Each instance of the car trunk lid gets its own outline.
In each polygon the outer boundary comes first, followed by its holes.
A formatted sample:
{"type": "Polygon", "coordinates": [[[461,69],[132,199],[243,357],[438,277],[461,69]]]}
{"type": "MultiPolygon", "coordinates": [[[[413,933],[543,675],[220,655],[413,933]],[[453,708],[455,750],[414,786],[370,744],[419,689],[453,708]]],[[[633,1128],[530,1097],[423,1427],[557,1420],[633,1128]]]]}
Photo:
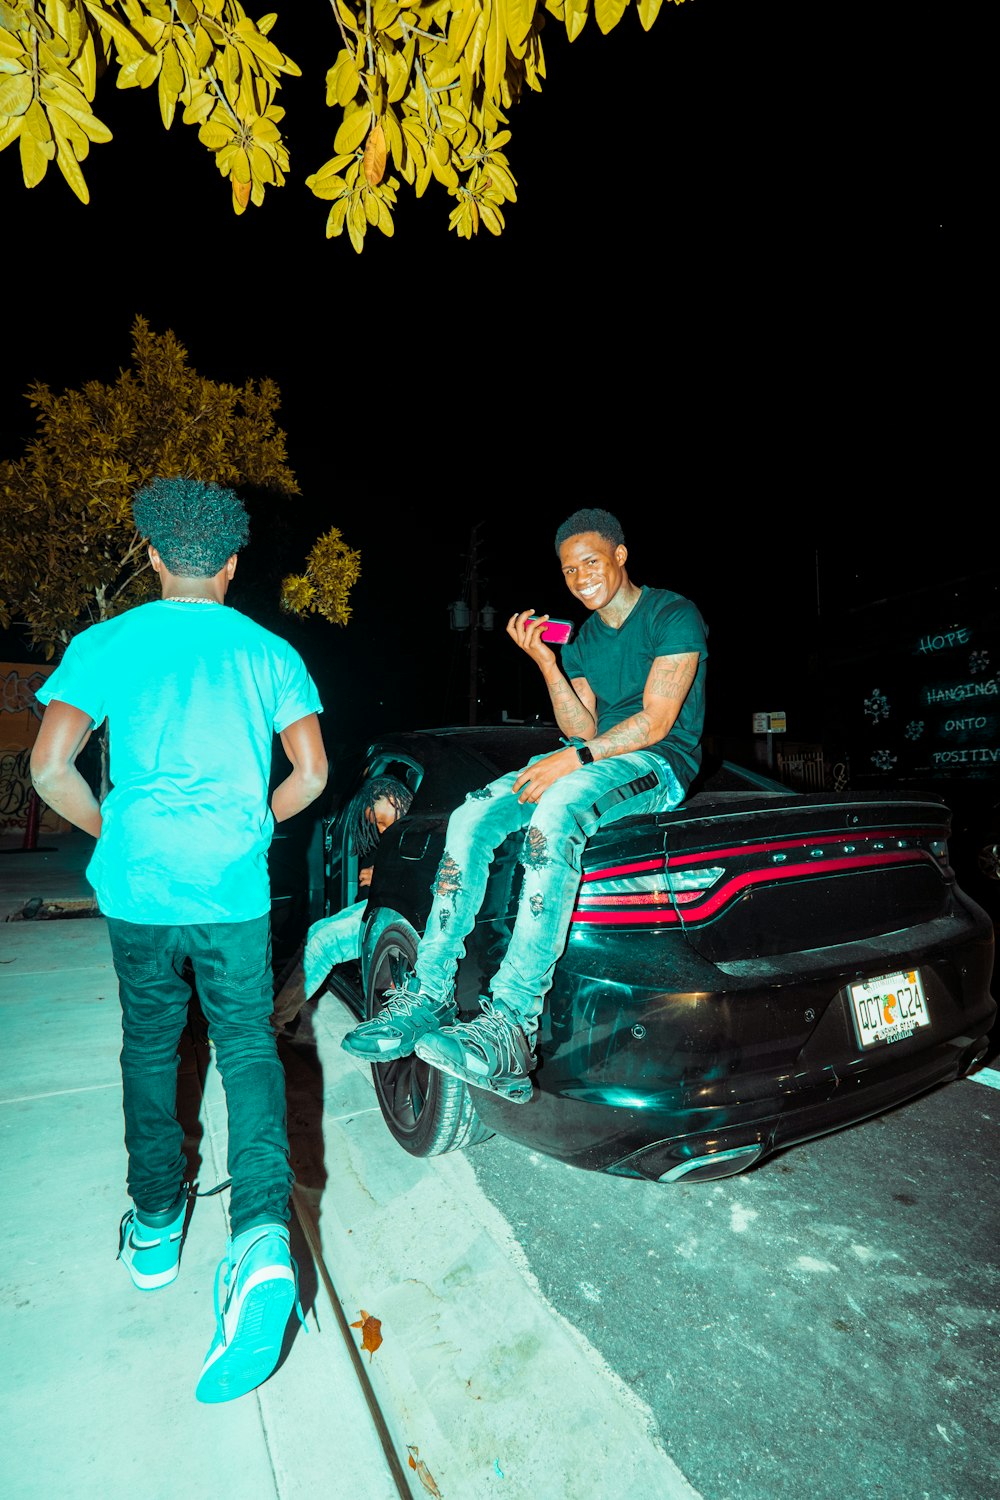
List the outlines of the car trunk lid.
{"type": "Polygon", "coordinates": [[[934,797],[872,793],[796,795],[753,793],[700,793],[673,813],[623,820],[598,832],[588,845],[573,924],[636,927],[679,926],[698,953],[715,963],[860,941],[946,916],[953,904],[953,876],[947,862],[948,808],[934,797]]]}

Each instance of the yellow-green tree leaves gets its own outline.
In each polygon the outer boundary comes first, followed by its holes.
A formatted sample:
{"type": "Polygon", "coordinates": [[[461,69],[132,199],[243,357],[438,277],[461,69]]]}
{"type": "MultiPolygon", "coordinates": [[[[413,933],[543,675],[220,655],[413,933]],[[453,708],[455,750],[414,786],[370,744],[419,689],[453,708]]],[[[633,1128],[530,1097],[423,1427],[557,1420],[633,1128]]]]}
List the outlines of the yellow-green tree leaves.
{"type": "MultiPolygon", "coordinates": [[[[132,329],[132,363],[112,386],[93,381],[57,396],[44,384],[32,385],[27,396],[36,413],[36,435],[19,459],[0,461],[0,624],[25,626],[32,643],[50,657],[81,625],[108,618],[149,595],[152,585],[146,551],[132,521],[131,502],[136,490],[156,475],[181,474],[230,486],[249,484],[290,497],[300,492],[286,461],[285,434],[274,422],[281,394],[272,380],[249,381],[241,388],[209,380],[190,367],[185,350],[171,333],[156,336],[139,317],[132,329]]],[[[327,579],[323,586],[334,595],[337,586],[327,579]]]]}
{"type": "Polygon", "coordinates": [[[98,77],[116,63],[118,89],[156,87],[161,123],[169,129],[179,105],[184,123],[199,126],[202,141],[214,154],[219,171],[230,180],[234,210],[241,214],[250,202],[262,204],[265,187],[284,183],[289,157],[278,127],[285,111],[274,103],[281,74],[299,76],[301,70],[266,37],[277,16],[264,16],[256,24],[234,0],[38,0],[4,0],[0,7],[0,148],[19,140],[24,181],[31,188],[41,182],[53,158],[78,198],[90,201],[82,166],[91,144],[111,141],[111,131],[91,110],[98,77]]]}
{"type": "Polygon", "coordinates": [[[595,18],[600,31],[606,35],[618,24],[628,4],[628,0],[595,0],[595,18]]]}
{"type": "Polygon", "coordinates": [[[369,133],[362,158],[365,176],[368,183],[374,186],[381,182],[385,171],[387,155],[384,130],[381,123],[377,122],[369,133]]]}
{"type": "Polygon", "coordinates": [[[305,574],[286,577],[283,581],[282,604],[286,610],[301,615],[318,612],[331,623],[346,625],[350,617],[349,592],[360,576],[361,568],[360,553],[344,543],[340,530],[334,527],[319,538],[308,555],[305,574]]]}
{"type": "MultiPolygon", "coordinates": [[[[542,36],[547,19],[557,21],[573,42],[593,12],[603,34],[619,24],[631,0],[333,0],[330,6],[341,46],[326,74],[326,104],[341,115],[333,130],[333,156],[304,179],[315,196],[330,203],[326,236],[347,235],[360,253],[370,226],[390,237],[400,179],[420,197],[433,180],[455,201],[448,223],[460,237],[472,238],[482,227],[498,235],[505,224],[500,204],[516,202],[515,178],[498,140],[509,140],[508,113],[526,89],[540,91],[546,72],[542,36]]],[[[228,181],[235,213],[263,203],[266,187],[284,185],[290,161],[282,127],[284,109],[276,102],[283,76],[300,76],[300,67],[270,39],[279,19],[273,12],[252,20],[237,0],[0,0],[0,150],[18,141],[26,186],[39,185],[53,159],[77,197],[89,201],[82,165],[92,144],[109,142],[111,133],[92,109],[97,78],[117,66],[117,88],[155,89],[161,121],[169,130],[179,110],[228,181]]],[[[636,14],[647,32],[655,21],[663,0],[636,0],[636,14]]],[[[317,3],[317,21],[331,12],[317,3]]]]}

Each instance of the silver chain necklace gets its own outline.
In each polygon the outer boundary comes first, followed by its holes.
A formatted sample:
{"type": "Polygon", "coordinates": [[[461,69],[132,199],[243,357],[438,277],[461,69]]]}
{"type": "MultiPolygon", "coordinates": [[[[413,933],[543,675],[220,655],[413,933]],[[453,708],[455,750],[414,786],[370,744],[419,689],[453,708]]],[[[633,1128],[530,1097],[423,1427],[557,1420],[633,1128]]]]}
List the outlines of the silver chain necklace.
{"type": "Polygon", "coordinates": [[[181,602],[198,604],[215,605],[221,602],[216,600],[202,597],[176,596],[170,596],[161,602],[181,602]]]}

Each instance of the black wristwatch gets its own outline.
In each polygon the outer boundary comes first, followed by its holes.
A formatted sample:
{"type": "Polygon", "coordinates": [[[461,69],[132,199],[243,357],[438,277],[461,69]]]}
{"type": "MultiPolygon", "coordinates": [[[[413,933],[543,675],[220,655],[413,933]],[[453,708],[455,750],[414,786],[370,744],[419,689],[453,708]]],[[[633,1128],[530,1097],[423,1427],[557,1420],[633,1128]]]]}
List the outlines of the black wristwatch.
{"type": "Polygon", "coordinates": [[[581,765],[586,765],[594,763],[594,756],[588,745],[584,744],[579,744],[574,747],[578,756],[581,765]]]}

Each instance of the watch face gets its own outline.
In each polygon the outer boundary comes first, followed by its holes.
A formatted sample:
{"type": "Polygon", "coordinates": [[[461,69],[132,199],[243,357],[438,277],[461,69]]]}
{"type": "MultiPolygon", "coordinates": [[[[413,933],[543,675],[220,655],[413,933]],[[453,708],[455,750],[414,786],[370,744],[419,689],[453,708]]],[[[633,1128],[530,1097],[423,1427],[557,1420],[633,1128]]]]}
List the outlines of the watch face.
{"type": "Polygon", "coordinates": [[[587,745],[580,745],[576,747],[578,756],[581,764],[589,764],[593,763],[594,759],[592,752],[587,745]]]}

